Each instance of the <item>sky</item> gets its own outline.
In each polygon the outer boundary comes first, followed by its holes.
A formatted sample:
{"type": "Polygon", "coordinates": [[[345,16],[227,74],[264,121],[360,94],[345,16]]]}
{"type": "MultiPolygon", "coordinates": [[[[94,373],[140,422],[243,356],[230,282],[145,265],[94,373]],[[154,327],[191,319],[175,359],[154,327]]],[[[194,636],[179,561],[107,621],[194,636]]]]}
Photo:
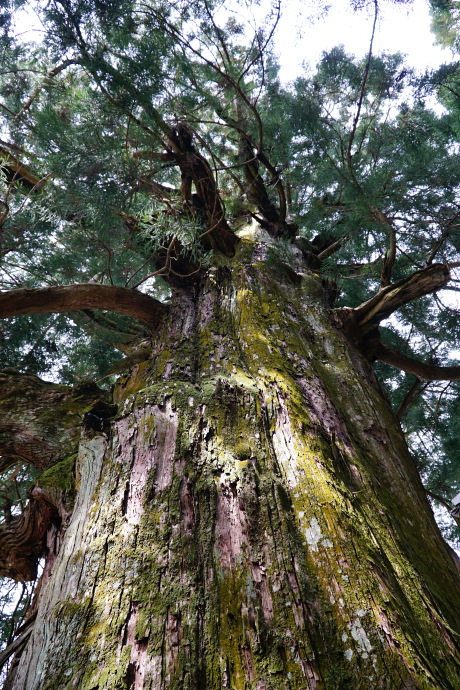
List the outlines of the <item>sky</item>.
{"type": "MultiPolygon", "coordinates": [[[[318,8],[325,0],[281,0],[281,20],[276,31],[275,50],[280,58],[282,79],[289,82],[301,73],[303,61],[308,61],[313,68],[320,58],[323,51],[340,44],[344,45],[347,51],[357,56],[363,56],[368,52],[373,20],[373,12],[366,11],[352,12],[350,0],[327,0],[331,10],[325,17],[319,18],[318,8]]],[[[434,45],[434,37],[430,32],[430,20],[428,0],[414,0],[410,6],[395,6],[386,0],[381,0],[378,25],[374,42],[374,53],[385,51],[406,53],[411,66],[421,70],[438,65],[451,59],[450,51],[434,45]]],[[[30,8],[23,12],[17,26],[20,32],[40,31],[40,24],[30,8]]],[[[251,9],[256,25],[266,15],[267,7],[274,0],[261,0],[251,9]]],[[[221,4],[224,11],[231,3],[226,0],[221,4]]],[[[248,18],[247,13],[240,10],[240,17],[248,18]]]]}
{"type": "MultiPolygon", "coordinates": [[[[284,0],[284,5],[275,43],[275,49],[280,58],[282,67],[281,76],[284,82],[295,78],[301,69],[302,61],[307,60],[313,68],[319,60],[322,52],[342,43],[347,51],[357,56],[363,56],[368,52],[373,20],[373,15],[367,11],[353,12],[349,0],[331,0],[331,9],[326,17],[308,21],[308,17],[314,15],[319,4],[313,0],[284,0]]],[[[451,59],[450,51],[434,45],[434,37],[430,32],[430,20],[428,0],[415,0],[410,7],[394,6],[387,2],[382,2],[374,44],[374,53],[387,52],[400,52],[407,54],[408,64],[422,72],[429,67],[435,67],[451,59]]]]}

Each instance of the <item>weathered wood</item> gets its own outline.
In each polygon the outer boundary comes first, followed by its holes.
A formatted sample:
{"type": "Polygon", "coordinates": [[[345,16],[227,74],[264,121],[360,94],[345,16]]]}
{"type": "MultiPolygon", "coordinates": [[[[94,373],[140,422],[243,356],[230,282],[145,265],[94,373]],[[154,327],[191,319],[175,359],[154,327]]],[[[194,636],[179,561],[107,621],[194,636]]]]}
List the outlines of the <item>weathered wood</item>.
{"type": "Polygon", "coordinates": [[[2,472],[17,461],[26,461],[38,469],[45,470],[63,458],[77,451],[84,414],[100,401],[103,402],[108,395],[93,384],[74,387],[46,382],[33,375],[6,370],[0,372],[0,455],[2,459],[0,466],[2,472]]]}
{"type": "Polygon", "coordinates": [[[52,498],[36,486],[32,491],[31,498],[22,514],[14,518],[9,522],[0,525],[0,576],[10,578],[19,581],[34,581],[37,577],[37,569],[39,558],[45,554],[47,533],[52,523],[57,523],[65,512],[64,507],[57,496],[52,498]],[[56,504],[60,504],[60,512],[56,504]]]}
{"type": "Polygon", "coordinates": [[[385,287],[368,300],[353,310],[357,324],[362,335],[376,328],[381,321],[387,318],[395,311],[409,302],[436,291],[445,286],[451,277],[448,267],[442,264],[434,264],[424,269],[415,272],[408,278],[403,279],[385,287]]]}

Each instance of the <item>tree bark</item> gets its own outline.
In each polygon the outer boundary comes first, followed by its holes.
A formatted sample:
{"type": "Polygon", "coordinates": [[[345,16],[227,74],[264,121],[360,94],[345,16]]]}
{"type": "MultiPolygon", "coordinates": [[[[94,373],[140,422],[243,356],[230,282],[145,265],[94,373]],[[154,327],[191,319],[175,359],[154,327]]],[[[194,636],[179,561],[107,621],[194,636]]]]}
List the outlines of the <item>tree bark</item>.
{"type": "Polygon", "coordinates": [[[436,524],[398,422],[379,389],[370,366],[335,327],[319,281],[313,274],[290,270],[274,258],[268,235],[246,233],[233,259],[222,259],[210,270],[197,298],[183,296],[152,342],[152,355],[117,382],[113,396],[119,412],[107,432],[83,431],[77,463],[77,495],[73,515],[49,576],[41,587],[35,626],[6,683],[7,690],[98,689],[263,690],[405,688],[458,689],[460,580],[436,524]]]}
{"type": "Polygon", "coordinates": [[[73,387],[45,382],[32,374],[21,374],[13,370],[0,371],[0,472],[19,461],[24,461],[41,470],[47,470],[63,458],[77,452],[84,415],[96,406],[107,405],[106,399],[108,396],[95,385],[86,383],[80,386],[73,387]]]}

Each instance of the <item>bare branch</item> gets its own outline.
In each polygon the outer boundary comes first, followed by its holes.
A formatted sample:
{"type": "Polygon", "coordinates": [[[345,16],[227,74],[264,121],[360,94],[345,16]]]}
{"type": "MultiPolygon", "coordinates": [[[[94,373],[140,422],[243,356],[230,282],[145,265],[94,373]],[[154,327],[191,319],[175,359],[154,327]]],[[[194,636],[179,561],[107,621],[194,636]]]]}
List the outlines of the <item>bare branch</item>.
{"type": "Polygon", "coordinates": [[[444,287],[450,279],[449,269],[444,264],[434,264],[424,269],[416,272],[410,276],[384,288],[370,299],[353,310],[357,323],[361,330],[362,334],[369,332],[378,326],[381,321],[389,317],[393,312],[409,302],[428,294],[432,293],[444,287]]]}
{"type": "Polygon", "coordinates": [[[0,292],[0,318],[7,318],[21,314],[42,313],[55,313],[86,309],[103,309],[133,317],[145,323],[151,328],[156,328],[167,311],[167,307],[157,300],[145,294],[119,286],[84,283],[80,284],[40,288],[26,288],[4,292],[0,292]]]}
{"type": "Polygon", "coordinates": [[[378,344],[375,353],[377,359],[406,372],[414,375],[421,379],[430,380],[430,381],[439,380],[451,381],[460,380],[460,366],[454,366],[448,367],[426,364],[395,351],[391,350],[382,344],[378,344]]]}

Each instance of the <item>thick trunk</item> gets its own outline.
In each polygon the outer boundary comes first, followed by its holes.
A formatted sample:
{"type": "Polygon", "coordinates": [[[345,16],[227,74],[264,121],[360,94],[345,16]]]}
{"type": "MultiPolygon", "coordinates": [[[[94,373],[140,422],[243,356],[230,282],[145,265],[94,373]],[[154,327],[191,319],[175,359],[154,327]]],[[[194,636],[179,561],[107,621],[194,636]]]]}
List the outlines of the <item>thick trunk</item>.
{"type": "Polygon", "coordinates": [[[151,357],[118,383],[114,394],[120,410],[108,434],[84,432],[77,462],[77,494],[74,513],[47,581],[42,585],[34,629],[6,684],[14,690],[86,689],[281,689],[458,688],[459,666],[458,642],[459,578],[438,531],[398,423],[366,363],[335,328],[315,275],[295,273],[272,254],[266,237],[258,244],[249,236],[239,244],[237,256],[213,267],[196,301],[185,297],[154,342],[151,357]]]}

